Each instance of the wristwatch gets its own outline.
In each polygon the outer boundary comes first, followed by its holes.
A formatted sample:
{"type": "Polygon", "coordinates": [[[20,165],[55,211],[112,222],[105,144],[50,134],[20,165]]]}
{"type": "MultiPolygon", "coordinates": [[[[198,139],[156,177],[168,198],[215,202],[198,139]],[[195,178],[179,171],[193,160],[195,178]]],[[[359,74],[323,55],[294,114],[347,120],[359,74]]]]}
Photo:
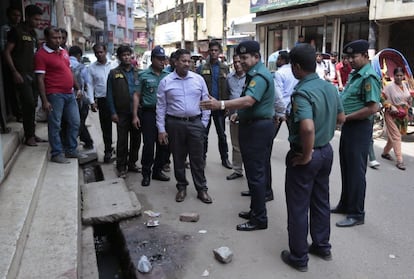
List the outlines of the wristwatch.
{"type": "Polygon", "coordinates": [[[225,109],[225,104],[223,100],[221,101],[221,105],[220,109],[223,110],[225,109]]]}

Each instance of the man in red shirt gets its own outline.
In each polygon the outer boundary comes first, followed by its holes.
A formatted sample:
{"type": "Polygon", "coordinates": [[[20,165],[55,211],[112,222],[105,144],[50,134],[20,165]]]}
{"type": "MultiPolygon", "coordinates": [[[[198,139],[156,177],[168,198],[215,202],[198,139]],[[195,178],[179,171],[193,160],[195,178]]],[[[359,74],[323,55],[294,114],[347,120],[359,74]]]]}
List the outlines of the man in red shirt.
{"type": "Polygon", "coordinates": [[[347,54],[343,54],[342,57],[342,61],[336,64],[336,73],[338,85],[338,91],[341,92],[342,92],[346,84],[349,75],[352,70],[352,68],[349,62],[347,54]]]}
{"type": "MultiPolygon", "coordinates": [[[[72,72],[70,68],[69,56],[66,50],[60,47],[62,36],[60,29],[56,27],[50,26],[44,30],[46,42],[39,51],[35,54],[35,72],[37,76],[39,91],[41,97],[44,110],[48,112],[48,129],[49,141],[51,148],[51,161],[58,163],[69,163],[68,158],[78,158],[77,145],[77,139],[79,131],[80,120],[78,108],[75,96],[73,90],[75,84],[72,72]],[[63,118],[67,124],[66,139],[67,146],[63,146],[60,136],[61,122],[63,118]]],[[[74,88],[78,91],[79,88],[74,88]]]]}

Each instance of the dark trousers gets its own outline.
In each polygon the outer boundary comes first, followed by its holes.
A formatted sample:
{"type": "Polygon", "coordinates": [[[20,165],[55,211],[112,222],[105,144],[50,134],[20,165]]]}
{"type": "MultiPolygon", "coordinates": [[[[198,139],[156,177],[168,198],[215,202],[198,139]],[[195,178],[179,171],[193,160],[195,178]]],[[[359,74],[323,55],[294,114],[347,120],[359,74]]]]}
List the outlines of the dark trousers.
{"type": "Polygon", "coordinates": [[[365,212],[364,207],[366,187],[366,178],[367,160],[371,138],[372,138],[372,124],[370,120],[362,120],[358,121],[351,121],[347,122],[342,126],[339,149],[342,184],[342,189],[341,196],[338,207],[346,212],[350,218],[364,219],[365,212]]]}
{"type": "Polygon", "coordinates": [[[15,89],[16,86],[13,81],[13,75],[9,67],[3,59],[2,67],[3,73],[4,92],[5,98],[6,110],[7,114],[12,113],[16,118],[17,119],[22,119],[22,109],[18,94],[17,93],[15,89]]]}
{"type": "Polygon", "coordinates": [[[275,128],[274,121],[271,119],[267,120],[259,120],[246,124],[239,123],[239,142],[247,180],[250,193],[251,193],[251,202],[250,206],[251,212],[251,222],[260,223],[267,223],[267,217],[265,201],[266,189],[270,184],[269,178],[270,170],[270,161],[272,144],[275,128]]]}
{"type": "Polygon", "coordinates": [[[312,240],[314,246],[321,251],[326,250],[330,250],[331,246],[329,242],[330,234],[330,216],[329,193],[329,177],[331,170],[333,159],[333,151],[331,145],[328,144],[323,147],[314,149],[311,160],[308,164],[293,166],[292,159],[295,155],[295,151],[291,149],[286,156],[286,169],[285,188],[288,217],[288,224],[289,246],[291,254],[290,259],[300,265],[306,265],[308,261],[308,243],[307,239],[308,233],[308,213],[310,209],[310,232],[312,240]]]}
{"type": "Polygon", "coordinates": [[[166,129],[169,136],[169,143],[171,152],[173,156],[174,170],[175,177],[177,181],[177,189],[180,190],[185,189],[188,184],[186,177],[185,161],[188,154],[189,156],[190,168],[193,181],[197,191],[207,191],[207,183],[204,171],[205,167],[204,150],[204,144],[205,128],[202,123],[200,118],[190,121],[174,119],[167,116],[166,121],[166,129]]]}
{"type": "Polygon", "coordinates": [[[15,88],[19,97],[21,103],[22,111],[23,126],[25,138],[27,139],[35,135],[35,111],[37,96],[35,96],[33,88],[33,75],[21,73],[24,82],[20,84],[15,84],[15,88]]]}
{"type": "Polygon", "coordinates": [[[107,104],[106,97],[101,97],[103,98],[97,98],[97,103],[99,112],[99,116],[100,124],[103,136],[104,148],[105,155],[107,153],[111,153],[112,151],[112,124],[111,113],[107,104]]]}
{"type": "Polygon", "coordinates": [[[93,141],[89,132],[86,126],[86,119],[89,113],[89,106],[87,102],[83,101],[78,101],[79,111],[80,117],[80,121],[79,134],[80,140],[84,142],[86,146],[91,146],[93,145],[93,141]]]}
{"type": "Polygon", "coordinates": [[[225,131],[225,111],[212,111],[210,120],[207,127],[206,131],[205,140],[205,145],[204,156],[206,157],[208,149],[208,136],[211,124],[211,118],[213,119],[216,130],[218,137],[218,141],[219,151],[221,158],[221,160],[225,160],[228,159],[228,148],[226,136],[225,131]]]}
{"type": "Polygon", "coordinates": [[[163,165],[167,163],[169,155],[168,145],[163,145],[159,144],[158,137],[158,130],[156,126],[156,113],[155,109],[142,109],[142,113],[140,113],[141,130],[142,130],[143,145],[141,162],[142,166],[142,172],[143,176],[151,176],[151,168],[154,174],[161,172],[163,165]],[[155,160],[154,157],[154,146],[155,148],[155,160]]]}
{"type": "Polygon", "coordinates": [[[138,159],[138,152],[140,147],[141,139],[141,133],[140,129],[136,129],[132,124],[132,115],[129,113],[118,113],[119,122],[117,124],[117,151],[116,166],[118,171],[126,170],[127,165],[134,165],[138,159]],[[129,139],[129,150],[128,147],[128,137],[129,139]]]}

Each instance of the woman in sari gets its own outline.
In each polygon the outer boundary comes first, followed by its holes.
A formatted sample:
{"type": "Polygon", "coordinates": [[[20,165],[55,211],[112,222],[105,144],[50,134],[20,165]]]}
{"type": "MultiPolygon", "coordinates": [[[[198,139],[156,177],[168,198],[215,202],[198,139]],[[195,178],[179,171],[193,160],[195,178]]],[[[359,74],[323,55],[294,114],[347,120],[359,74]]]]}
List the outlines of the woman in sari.
{"type": "Polygon", "coordinates": [[[405,135],[407,133],[408,119],[408,110],[412,104],[412,100],[409,89],[407,84],[402,82],[405,76],[404,71],[401,67],[396,67],[394,70],[394,81],[385,86],[383,94],[384,96],[383,105],[385,109],[385,119],[387,135],[387,142],[383,150],[381,157],[388,160],[394,160],[389,153],[393,148],[397,161],[396,167],[401,170],[405,170],[406,168],[403,162],[401,147],[401,135],[405,135]]]}

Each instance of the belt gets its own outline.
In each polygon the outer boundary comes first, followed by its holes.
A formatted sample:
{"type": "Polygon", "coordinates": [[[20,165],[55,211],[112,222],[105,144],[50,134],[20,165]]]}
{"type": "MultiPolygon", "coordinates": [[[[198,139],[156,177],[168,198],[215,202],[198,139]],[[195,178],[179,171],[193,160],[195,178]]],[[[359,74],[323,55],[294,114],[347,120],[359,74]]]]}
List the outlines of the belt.
{"type": "Polygon", "coordinates": [[[154,107],[142,107],[141,110],[144,111],[148,111],[155,112],[156,110],[156,108],[154,107]]]}
{"type": "Polygon", "coordinates": [[[262,117],[258,118],[248,119],[243,120],[239,120],[239,123],[242,124],[251,124],[258,121],[263,120],[270,120],[273,118],[269,117],[262,117]]]}
{"type": "MultiPolygon", "coordinates": [[[[302,147],[294,144],[291,144],[290,147],[294,152],[301,153],[302,151],[302,147]]],[[[314,147],[313,146],[313,150],[317,149],[321,149],[329,145],[329,143],[322,146],[314,147]]]]}
{"type": "Polygon", "coordinates": [[[183,121],[190,121],[190,122],[194,121],[198,119],[201,119],[201,114],[199,115],[188,117],[180,117],[169,115],[166,116],[169,118],[170,118],[183,121]]]}

